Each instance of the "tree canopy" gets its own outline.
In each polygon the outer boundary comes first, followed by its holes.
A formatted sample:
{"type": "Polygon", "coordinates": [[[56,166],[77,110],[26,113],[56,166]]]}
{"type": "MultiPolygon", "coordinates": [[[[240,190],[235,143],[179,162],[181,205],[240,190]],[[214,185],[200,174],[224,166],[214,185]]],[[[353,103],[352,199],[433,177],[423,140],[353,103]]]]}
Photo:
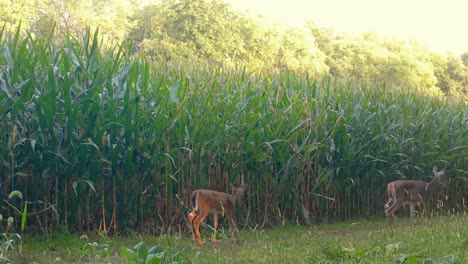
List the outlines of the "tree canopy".
{"type": "Polygon", "coordinates": [[[4,32],[11,32],[20,27],[22,33],[30,33],[33,37],[48,36],[52,33],[57,38],[65,34],[79,34],[89,28],[93,30],[99,28],[100,35],[109,46],[128,41],[136,46],[135,53],[146,56],[150,60],[171,62],[179,64],[205,65],[217,67],[243,67],[252,73],[259,72],[276,72],[286,69],[316,77],[327,75],[343,80],[385,84],[395,88],[414,89],[437,95],[442,94],[452,99],[468,102],[468,52],[459,55],[436,53],[414,42],[391,38],[371,33],[356,35],[337,34],[333,30],[321,27],[311,22],[303,28],[297,28],[268,24],[262,18],[249,16],[236,11],[228,4],[220,0],[162,0],[158,1],[114,0],[0,0],[0,20],[4,32]]]}

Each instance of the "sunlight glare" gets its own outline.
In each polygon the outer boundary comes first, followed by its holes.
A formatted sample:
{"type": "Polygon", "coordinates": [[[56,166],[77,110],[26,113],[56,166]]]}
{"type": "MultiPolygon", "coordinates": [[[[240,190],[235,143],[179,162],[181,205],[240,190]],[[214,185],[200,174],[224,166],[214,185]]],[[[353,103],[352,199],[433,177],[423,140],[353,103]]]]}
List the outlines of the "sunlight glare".
{"type": "Polygon", "coordinates": [[[295,26],[303,26],[306,21],[314,21],[318,26],[328,27],[339,33],[351,33],[374,32],[380,35],[405,39],[415,39],[423,45],[437,52],[453,52],[460,54],[468,50],[468,35],[465,28],[468,24],[468,16],[466,12],[468,8],[468,0],[447,0],[443,1],[433,0],[395,0],[391,1],[375,0],[296,0],[280,1],[258,0],[225,0],[234,8],[240,11],[247,11],[253,14],[261,14],[268,22],[283,23],[295,26]]]}

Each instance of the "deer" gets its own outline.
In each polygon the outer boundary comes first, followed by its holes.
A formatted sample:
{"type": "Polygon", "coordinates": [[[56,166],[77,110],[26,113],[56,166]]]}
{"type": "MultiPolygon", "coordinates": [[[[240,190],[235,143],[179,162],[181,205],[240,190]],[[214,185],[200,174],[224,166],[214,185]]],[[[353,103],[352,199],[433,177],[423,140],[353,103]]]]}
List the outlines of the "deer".
{"type": "Polygon", "coordinates": [[[233,236],[236,238],[237,244],[241,244],[237,232],[233,216],[236,203],[239,202],[248,185],[243,184],[238,188],[231,186],[232,192],[231,194],[211,190],[199,189],[192,192],[191,201],[193,210],[188,215],[188,220],[192,227],[192,240],[194,241],[196,236],[197,240],[198,248],[201,249],[203,243],[201,238],[200,229],[200,225],[211,212],[214,218],[212,241],[213,247],[217,246],[216,236],[218,225],[218,215],[226,216],[233,236]]]}
{"type": "Polygon", "coordinates": [[[448,180],[446,174],[446,168],[438,172],[437,166],[434,166],[432,180],[429,182],[413,180],[398,180],[391,182],[387,185],[387,191],[388,200],[384,207],[384,212],[387,217],[389,225],[393,228],[393,221],[395,217],[394,213],[402,206],[406,205],[410,205],[410,218],[413,218],[415,205],[423,205],[426,215],[429,216],[428,212],[432,195],[440,184],[445,184],[448,180]]]}

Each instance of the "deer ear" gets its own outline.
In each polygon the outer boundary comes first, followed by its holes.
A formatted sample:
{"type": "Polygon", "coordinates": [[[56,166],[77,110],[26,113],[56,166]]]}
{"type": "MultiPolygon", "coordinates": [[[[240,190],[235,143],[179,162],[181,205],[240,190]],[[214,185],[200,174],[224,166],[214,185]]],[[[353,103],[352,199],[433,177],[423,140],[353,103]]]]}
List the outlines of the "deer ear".
{"type": "Polygon", "coordinates": [[[433,174],[436,175],[438,171],[438,170],[437,166],[434,166],[433,169],[433,174]]]}
{"type": "Polygon", "coordinates": [[[448,168],[446,168],[442,169],[439,173],[446,175],[445,174],[445,173],[447,169],[448,168]]]}
{"type": "Polygon", "coordinates": [[[229,186],[232,192],[233,190],[234,192],[235,188],[232,184],[229,184],[229,186]]]}

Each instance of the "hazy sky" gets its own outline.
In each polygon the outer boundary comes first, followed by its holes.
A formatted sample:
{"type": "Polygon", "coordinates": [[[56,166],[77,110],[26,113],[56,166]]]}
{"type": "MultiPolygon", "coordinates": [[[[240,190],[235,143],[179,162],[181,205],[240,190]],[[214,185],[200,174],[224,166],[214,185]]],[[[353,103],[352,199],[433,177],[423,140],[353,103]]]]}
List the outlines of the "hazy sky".
{"type": "Polygon", "coordinates": [[[468,0],[224,0],[238,10],[261,14],[269,20],[299,26],[303,25],[305,21],[311,20],[320,26],[332,28],[335,32],[346,33],[375,32],[380,35],[393,36],[403,39],[415,39],[423,45],[438,52],[446,52],[450,51],[460,54],[468,50],[468,0]]]}

